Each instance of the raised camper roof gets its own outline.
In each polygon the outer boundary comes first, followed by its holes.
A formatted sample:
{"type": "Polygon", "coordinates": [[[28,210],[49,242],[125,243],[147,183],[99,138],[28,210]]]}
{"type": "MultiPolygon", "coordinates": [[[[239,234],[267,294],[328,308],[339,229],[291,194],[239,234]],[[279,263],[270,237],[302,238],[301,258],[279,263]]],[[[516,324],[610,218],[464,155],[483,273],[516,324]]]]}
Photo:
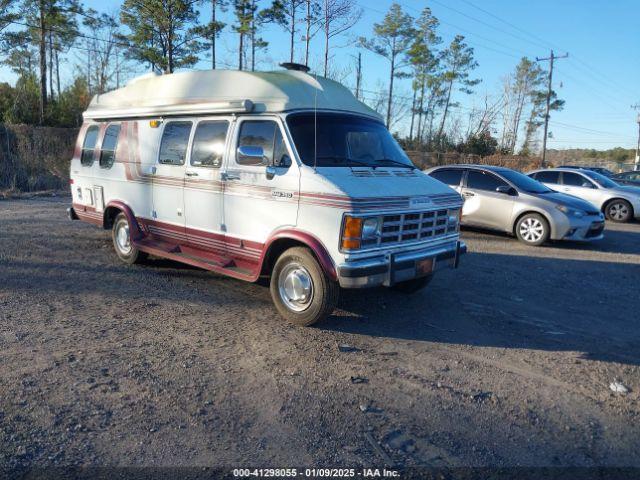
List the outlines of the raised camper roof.
{"type": "Polygon", "coordinates": [[[83,118],[96,120],[107,119],[218,113],[282,112],[303,109],[336,110],[358,113],[381,120],[380,114],[356,99],[349,89],[337,82],[300,71],[290,70],[270,72],[256,72],[224,70],[182,72],[163,75],[147,74],[132,80],[124,87],[104,94],[94,96],[83,118]]]}

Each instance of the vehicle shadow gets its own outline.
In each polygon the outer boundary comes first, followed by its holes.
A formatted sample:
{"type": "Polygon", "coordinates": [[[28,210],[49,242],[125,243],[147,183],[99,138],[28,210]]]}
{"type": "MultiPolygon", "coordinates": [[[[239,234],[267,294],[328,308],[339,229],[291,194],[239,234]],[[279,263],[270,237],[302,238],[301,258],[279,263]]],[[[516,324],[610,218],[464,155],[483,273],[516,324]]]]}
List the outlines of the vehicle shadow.
{"type": "Polygon", "coordinates": [[[538,258],[516,255],[469,253],[458,272],[441,272],[424,291],[408,296],[386,289],[345,291],[341,303],[342,311],[318,325],[320,329],[367,336],[470,346],[582,352],[582,358],[640,365],[640,352],[635,348],[640,338],[640,318],[636,315],[640,307],[635,282],[620,280],[636,278],[640,275],[640,265],[599,261],[538,258]],[[614,292],[625,302],[615,302],[608,292],[614,292]]]}

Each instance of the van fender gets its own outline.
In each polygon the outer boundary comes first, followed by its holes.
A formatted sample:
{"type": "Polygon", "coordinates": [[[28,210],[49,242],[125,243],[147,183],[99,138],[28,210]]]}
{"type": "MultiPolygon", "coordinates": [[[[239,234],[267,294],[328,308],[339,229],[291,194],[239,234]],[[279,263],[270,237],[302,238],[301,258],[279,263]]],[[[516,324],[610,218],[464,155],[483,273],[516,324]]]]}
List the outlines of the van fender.
{"type": "Polygon", "coordinates": [[[279,240],[287,239],[301,243],[311,249],[324,272],[329,278],[335,281],[338,281],[337,271],[333,261],[327,250],[321,241],[312,234],[298,229],[291,228],[276,231],[270,236],[265,245],[261,260],[261,267],[270,252],[272,246],[279,240]]]}
{"type": "MultiPolygon", "coordinates": [[[[105,212],[105,216],[108,208],[115,208],[121,211],[126,216],[129,223],[130,231],[130,235],[131,241],[137,241],[143,238],[144,234],[140,228],[136,218],[131,209],[128,205],[121,201],[111,201],[106,205],[105,212]]],[[[104,223],[102,224],[106,224],[106,217],[104,223]]]]}

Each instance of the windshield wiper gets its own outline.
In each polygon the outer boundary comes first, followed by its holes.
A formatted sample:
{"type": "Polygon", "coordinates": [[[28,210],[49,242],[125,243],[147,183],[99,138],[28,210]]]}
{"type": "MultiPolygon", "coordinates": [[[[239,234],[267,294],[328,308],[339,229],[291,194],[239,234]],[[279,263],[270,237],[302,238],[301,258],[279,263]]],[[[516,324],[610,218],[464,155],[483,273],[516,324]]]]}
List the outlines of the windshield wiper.
{"type": "Polygon", "coordinates": [[[322,156],[316,156],[316,160],[321,159],[331,159],[348,162],[355,163],[355,164],[375,169],[377,168],[377,166],[355,159],[342,156],[329,155],[326,155],[322,156]]]}
{"type": "Polygon", "coordinates": [[[413,170],[417,168],[413,165],[409,165],[399,161],[387,158],[382,158],[380,159],[376,159],[376,161],[381,162],[389,162],[403,167],[412,169],[413,170]]]}

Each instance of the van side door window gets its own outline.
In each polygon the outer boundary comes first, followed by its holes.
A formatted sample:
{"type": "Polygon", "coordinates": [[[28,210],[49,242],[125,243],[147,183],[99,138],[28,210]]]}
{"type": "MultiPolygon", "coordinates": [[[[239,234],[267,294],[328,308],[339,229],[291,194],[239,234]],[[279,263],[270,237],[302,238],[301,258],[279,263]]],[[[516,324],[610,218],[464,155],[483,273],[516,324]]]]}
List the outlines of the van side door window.
{"type": "Polygon", "coordinates": [[[82,148],[81,159],[81,164],[84,166],[91,166],[93,163],[95,148],[97,140],[99,129],[98,125],[91,125],[87,130],[85,136],[82,148]]]}
{"type": "Polygon", "coordinates": [[[184,165],[186,157],[190,134],[191,132],[192,122],[188,121],[173,121],[166,124],[162,135],[159,156],[159,163],[169,165],[184,165]]]}
{"type": "Polygon", "coordinates": [[[236,161],[239,165],[254,166],[273,165],[276,134],[280,129],[274,120],[246,120],[241,123],[238,141],[238,149],[236,157],[236,161]],[[262,157],[261,159],[254,155],[242,155],[243,147],[246,147],[246,153],[250,152],[254,154],[262,150],[262,157]]]}
{"type": "Polygon", "coordinates": [[[201,167],[220,168],[223,158],[225,150],[227,132],[229,125],[228,121],[225,120],[221,121],[201,121],[197,126],[194,135],[190,159],[190,165],[194,167],[201,167]]]}
{"type": "Polygon", "coordinates": [[[100,167],[106,169],[111,168],[115,160],[118,138],[120,131],[120,124],[112,124],[107,127],[105,132],[100,151],[99,163],[100,167]]]}

